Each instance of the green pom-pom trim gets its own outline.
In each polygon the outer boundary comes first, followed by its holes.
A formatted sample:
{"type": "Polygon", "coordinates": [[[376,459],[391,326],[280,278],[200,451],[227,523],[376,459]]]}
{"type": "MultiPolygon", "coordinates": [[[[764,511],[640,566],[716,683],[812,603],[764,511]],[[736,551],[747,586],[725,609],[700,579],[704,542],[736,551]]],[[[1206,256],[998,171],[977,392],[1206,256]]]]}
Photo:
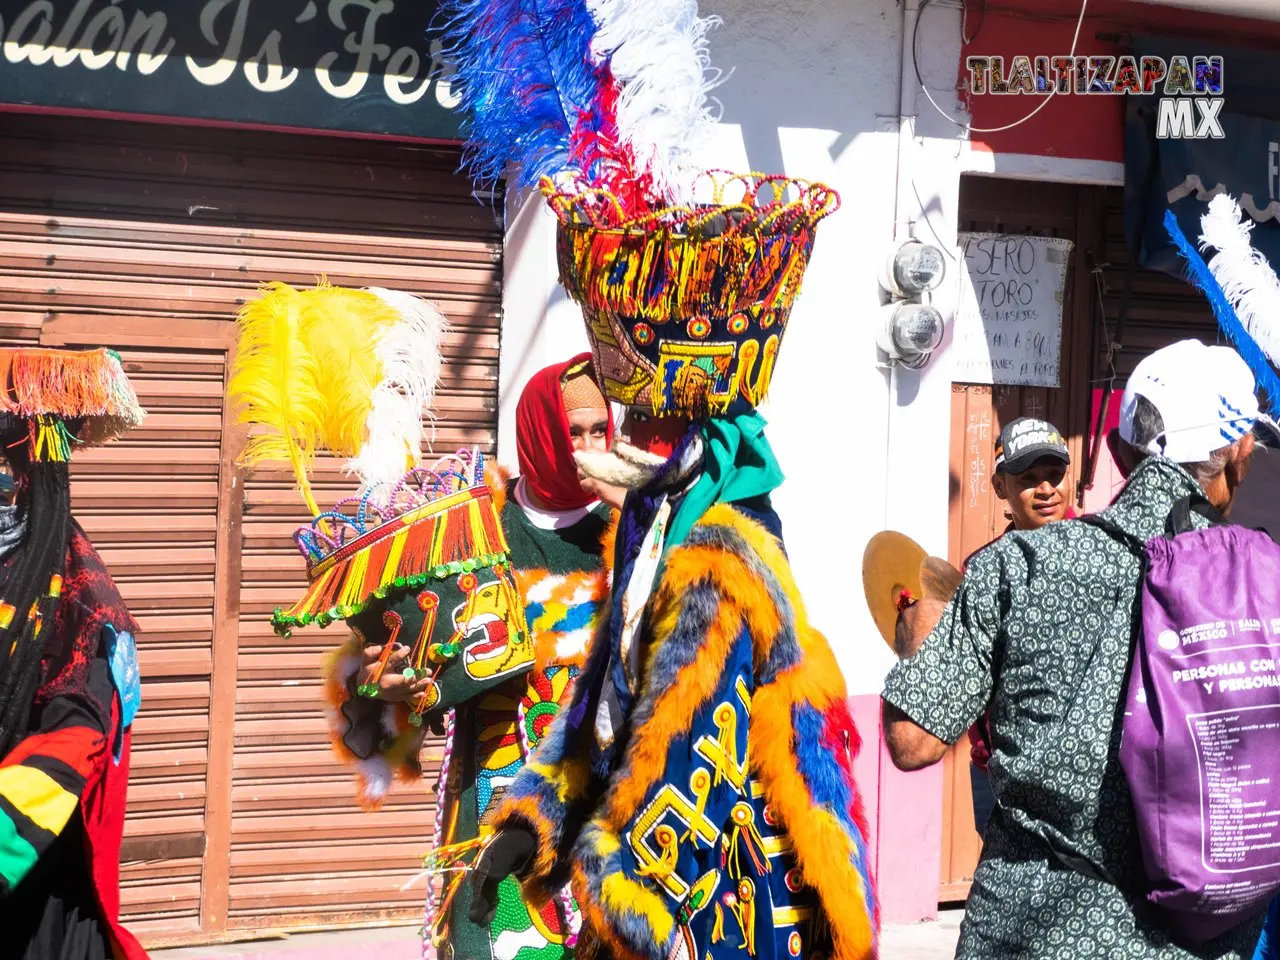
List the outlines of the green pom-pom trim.
{"type": "Polygon", "coordinates": [[[495,553],[435,567],[430,571],[395,578],[391,584],[379,587],[360,603],[337,605],[330,609],[319,613],[305,612],[294,617],[279,607],[272,616],[273,628],[279,637],[291,637],[291,628],[315,625],[324,628],[337,621],[350,619],[364,612],[372,603],[384,601],[395,592],[419,589],[434,580],[441,580],[463,573],[469,573],[484,569],[505,569],[510,566],[509,559],[506,553],[495,553]]]}

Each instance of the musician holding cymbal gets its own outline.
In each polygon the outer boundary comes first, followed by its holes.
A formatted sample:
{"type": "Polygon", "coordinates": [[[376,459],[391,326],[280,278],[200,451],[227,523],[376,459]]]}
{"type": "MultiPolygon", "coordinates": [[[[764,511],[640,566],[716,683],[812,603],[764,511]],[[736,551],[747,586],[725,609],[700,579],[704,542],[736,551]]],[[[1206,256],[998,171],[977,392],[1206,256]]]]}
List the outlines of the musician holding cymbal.
{"type": "MultiPolygon", "coordinates": [[[[904,660],[916,652],[960,583],[960,573],[940,559],[927,557],[923,550],[903,535],[886,531],[873,539],[864,556],[864,584],[877,626],[897,655],[904,660]]],[[[998,498],[1007,504],[1006,515],[1010,521],[1004,532],[1037,529],[1048,524],[1076,516],[1070,506],[1069,450],[1056,427],[1044,420],[1026,417],[1013,420],[1000,431],[996,442],[992,486],[998,498]]],[[[976,831],[982,835],[995,804],[986,770],[992,747],[985,713],[968,732],[971,748],[971,780],[976,831]]]]}
{"type": "MultiPolygon", "coordinates": [[[[1057,428],[1049,422],[1035,418],[1023,417],[1011,421],[1000,430],[995,449],[995,471],[990,482],[998,498],[1007,504],[1006,514],[1011,521],[1003,533],[1015,530],[1033,530],[1076,515],[1070,505],[1070,452],[1057,428]]],[[[976,831],[983,836],[995,802],[987,772],[991,751],[991,742],[987,717],[985,713],[968,732],[971,748],[971,781],[976,831]]]]}

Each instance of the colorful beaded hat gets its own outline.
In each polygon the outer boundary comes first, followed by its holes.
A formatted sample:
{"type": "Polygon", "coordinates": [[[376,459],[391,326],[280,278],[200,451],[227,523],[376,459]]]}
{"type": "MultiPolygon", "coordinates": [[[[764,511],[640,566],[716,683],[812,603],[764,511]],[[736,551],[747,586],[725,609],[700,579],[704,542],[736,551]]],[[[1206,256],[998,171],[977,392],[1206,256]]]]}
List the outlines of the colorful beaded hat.
{"type": "Polygon", "coordinates": [[[630,217],[609,189],[558,187],[547,178],[541,187],[558,220],[557,252],[561,283],[582,308],[601,386],[611,401],[648,408],[656,415],[732,415],[755,408],[766,395],[793,304],[812,251],[817,223],[839,207],[839,196],[828,187],[786,177],[707,173],[712,195],[709,204],[674,207],[630,217]]]}
{"type": "Polygon", "coordinates": [[[696,163],[718,118],[709,92],[721,79],[709,64],[707,33],[719,20],[699,16],[696,0],[643,0],[522,6],[487,0],[448,0],[444,40],[460,83],[466,167],[481,184],[505,178],[508,186],[539,186],[559,220],[558,253],[560,281],[583,310],[602,388],[615,402],[648,407],[655,415],[731,415],[753,409],[766,393],[790,311],[811,253],[816,224],[838,208],[838,195],[828,187],[780,176],[706,174],[696,163]]]}
{"type": "Polygon", "coordinates": [[[371,697],[397,643],[411,648],[406,672],[434,679],[409,716],[420,723],[422,713],[458,704],[496,682],[531,667],[534,651],[508,556],[508,548],[484,474],[484,457],[475,448],[441,460],[431,469],[415,468],[394,484],[378,484],[338,504],[295,533],[295,541],[308,561],[309,588],[289,611],[278,610],[272,620],[278,633],[314,623],[322,627],[341,618],[366,642],[384,644],[383,656],[369,686],[357,692],[371,697]]]}
{"type": "Polygon", "coordinates": [[[398,292],[336,289],[324,284],[305,292],[275,283],[240,313],[240,343],[230,390],[242,405],[241,420],[258,426],[240,462],[247,466],[266,461],[290,462],[314,518],[295,533],[295,541],[307,564],[308,588],[291,608],[274,612],[274,630],[285,637],[295,628],[344,621],[367,643],[384,645],[383,657],[370,686],[358,692],[371,696],[396,644],[412,647],[407,671],[432,681],[410,710],[410,722],[420,723],[424,712],[443,710],[532,665],[533,647],[508,560],[506,543],[484,475],[483,456],[475,449],[444,458],[431,469],[418,468],[423,426],[438,381],[444,320],[430,305],[398,292]],[[310,491],[309,467],[319,449],[350,457],[348,468],[362,480],[359,493],[321,511],[310,491]]]}

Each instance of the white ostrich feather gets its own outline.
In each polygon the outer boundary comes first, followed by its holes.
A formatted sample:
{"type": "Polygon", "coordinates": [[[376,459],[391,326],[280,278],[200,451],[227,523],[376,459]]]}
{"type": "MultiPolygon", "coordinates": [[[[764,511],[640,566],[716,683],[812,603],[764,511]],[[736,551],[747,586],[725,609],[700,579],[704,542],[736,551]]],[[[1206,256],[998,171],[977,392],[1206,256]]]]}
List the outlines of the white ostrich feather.
{"type": "Polygon", "coordinates": [[[718,116],[718,105],[706,95],[721,79],[710,67],[707,32],[721,21],[716,17],[699,18],[696,0],[587,0],[588,8],[599,27],[591,46],[598,61],[607,61],[620,90],[616,115],[620,139],[632,150],[641,172],[648,172],[657,188],[673,203],[689,203],[696,169],[695,155],[718,116]]]}
{"type": "Polygon", "coordinates": [[[397,738],[400,732],[399,723],[396,706],[389,703],[383,707],[380,718],[382,730],[385,735],[392,738],[397,738]]]}
{"type": "Polygon", "coordinates": [[[355,765],[360,776],[360,795],[366,803],[378,803],[384,799],[394,782],[394,776],[389,761],[380,754],[375,754],[369,758],[355,761],[355,765]]]}
{"type": "Polygon", "coordinates": [[[1280,366],[1280,282],[1266,258],[1251,245],[1252,219],[1242,218],[1241,208],[1234,199],[1224,193],[1211,198],[1207,212],[1201,218],[1200,250],[1212,247],[1217,251],[1208,262],[1208,267],[1246,330],[1274,365],[1280,366]]]}
{"type": "Polygon", "coordinates": [[[400,320],[385,330],[376,348],[384,377],[372,394],[372,409],[366,421],[367,437],[358,454],[348,464],[348,470],[356,474],[364,485],[395,482],[419,461],[423,438],[422,416],[429,416],[440,377],[442,340],[449,327],[443,316],[429,303],[405,293],[378,288],[369,290],[398,312],[400,320]]]}

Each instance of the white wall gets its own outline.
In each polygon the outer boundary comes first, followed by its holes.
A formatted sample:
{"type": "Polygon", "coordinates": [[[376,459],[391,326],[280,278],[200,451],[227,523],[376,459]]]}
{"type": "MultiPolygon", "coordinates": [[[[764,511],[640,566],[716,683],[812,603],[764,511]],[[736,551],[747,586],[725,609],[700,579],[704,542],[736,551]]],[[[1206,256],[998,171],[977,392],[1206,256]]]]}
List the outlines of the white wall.
{"type": "Polygon", "coordinates": [[[498,454],[499,462],[514,469],[516,464],[514,420],[519,394],[532,375],[546,366],[589,349],[581,314],[559,285],[555,256],[555,218],[538,193],[512,193],[507,197],[503,282],[503,313],[499,371],[499,425],[498,454]]]}
{"type": "MultiPolygon", "coordinates": [[[[945,362],[921,375],[889,373],[879,367],[870,324],[881,299],[875,273],[893,241],[897,201],[899,78],[902,12],[893,0],[784,0],[767,4],[703,0],[701,12],[725,20],[711,35],[712,64],[732,73],[715,93],[725,108],[717,135],[707,149],[706,166],[792,174],[826,182],[841,191],[843,208],[820,227],[814,256],[789,326],[764,414],[770,422],[769,437],[789,478],[775,497],[789,551],[814,623],[830,637],[853,695],[877,693],[893,657],[872,626],[861,591],[861,557],[869,536],[889,526],[904,531],[935,553],[946,555],[950,385],[945,362]]],[[[503,347],[500,455],[510,461],[511,423],[518,388],[536,368],[582,347],[581,322],[556,286],[551,217],[526,211],[508,233],[503,347]]],[[[953,244],[960,159],[959,131],[939,118],[920,127],[939,141],[909,142],[911,184],[904,184],[903,229],[937,244],[919,213],[927,206],[929,223],[945,243],[953,244]]],[[[959,47],[959,12],[930,9],[920,43],[922,70],[953,90],[959,47]]]]}

